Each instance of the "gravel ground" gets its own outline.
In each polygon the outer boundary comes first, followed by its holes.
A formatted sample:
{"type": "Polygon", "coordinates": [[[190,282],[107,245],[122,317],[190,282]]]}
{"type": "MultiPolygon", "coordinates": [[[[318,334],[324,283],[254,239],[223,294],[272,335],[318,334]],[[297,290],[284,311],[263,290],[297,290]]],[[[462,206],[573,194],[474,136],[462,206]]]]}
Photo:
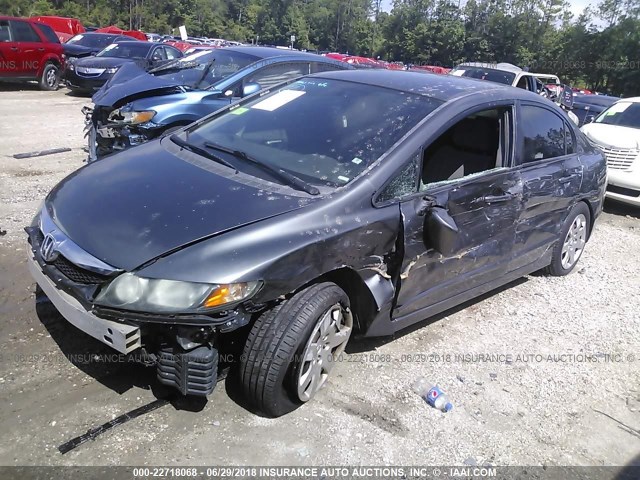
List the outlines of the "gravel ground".
{"type": "Polygon", "coordinates": [[[302,465],[307,464],[400,465],[438,464],[495,465],[640,465],[640,308],[640,212],[608,203],[576,272],[562,279],[533,275],[387,339],[353,342],[328,385],[313,402],[281,419],[264,419],[247,411],[230,380],[223,384],[202,404],[171,404],[139,417],[62,456],[56,449],[61,443],[130,410],[154,401],[161,388],[154,382],[154,372],[136,365],[92,360],[91,353],[109,354],[108,349],[65,322],[45,298],[37,297],[25,264],[25,235],[21,228],[28,224],[43,197],[55,183],[84,163],[81,107],[88,101],[65,93],[3,87],[0,93],[0,230],[7,233],[0,237],[0,403],[0,465],[106,465],[177,464],[302,465]],[[419,375],[439,384],[449,395],[455,408],[446,415],[430,408],[409,389],[419,375]],[[72,152],[21,160],[12,159],[13,154],[57,147],[72,147],[72,152]]]}

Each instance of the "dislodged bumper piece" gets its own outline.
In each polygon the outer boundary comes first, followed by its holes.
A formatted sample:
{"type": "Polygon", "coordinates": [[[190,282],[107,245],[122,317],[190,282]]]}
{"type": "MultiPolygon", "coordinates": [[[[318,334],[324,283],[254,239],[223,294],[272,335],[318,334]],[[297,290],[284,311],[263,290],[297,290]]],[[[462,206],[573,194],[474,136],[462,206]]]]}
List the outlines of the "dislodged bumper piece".
{"type": "Polygon", "coordinates": [[[52,303],[67,321],[79,329],[123,354],[127,354],[141,347],[140,329],[134,326],[101,319],[85,309],[75,298],[57,288],[55,284],[45,275],[36,260],[29,254],[27,261],[30,272],[33,277],[52,303]]]}
{"type": "Polygon", "coordinates": [[[176,388],[184,395],[206,396],[212,392],[216,386],[218,369],[218,350],[206,346],[201,346],[185,353],[180,347],[162,349],[159,354],[157,369],[157,376],[160,383],[176,388]]]}

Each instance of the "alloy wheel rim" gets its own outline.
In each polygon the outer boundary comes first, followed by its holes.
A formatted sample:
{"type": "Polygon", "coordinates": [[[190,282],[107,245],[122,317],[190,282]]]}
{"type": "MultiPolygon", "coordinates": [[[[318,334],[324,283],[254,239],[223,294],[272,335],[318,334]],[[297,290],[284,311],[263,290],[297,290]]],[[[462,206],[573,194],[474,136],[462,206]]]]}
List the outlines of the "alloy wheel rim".
{"type": "Polygon", "coordinates": [[[54,69],[49,69],[47,72],[46,78],[47,84],[51,87],[55,85],[56,77],[56,73],[54,69]]]}
{"type": "Polygon", "coordinates": [[[574,266],[580,258],[586,242],[586,218],[583,214],[579,214],[574,220],[571,225],[564,240],[561,255],[561,265],[565,270],[574,266]]]}
{"type": "Polygon", "coordinates": [[[310,400],[326,381],[339,355],[343,352],[349,339],[353,326],[353,318],[351,312],[337,302],[324,313],[316,324],[302,353],[297,378],[297,393],[300,400],[304,402],[310,400]]]}

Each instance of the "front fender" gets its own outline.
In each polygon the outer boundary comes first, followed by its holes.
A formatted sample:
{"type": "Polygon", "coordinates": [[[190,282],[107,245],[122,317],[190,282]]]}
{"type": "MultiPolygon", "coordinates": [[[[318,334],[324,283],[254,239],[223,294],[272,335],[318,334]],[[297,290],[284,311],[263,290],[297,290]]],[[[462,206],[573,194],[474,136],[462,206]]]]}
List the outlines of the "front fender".
{"type": "MultiPolygon", "coordinates": [[[[140,276],[209,283],[229,283],[260,280],[265,284],[255,299],[258,303],[270,301],[287,294],[328,273],[345,267],[356,271],[367,285],[379,307],[388,301],[390,275],[386,273],[386,261],[396,242],[400,220],[397,206],[376,209],[371,207],[370,196],[362,201],[355,200],[352,194],[346,194],[338,201],[323,200],[295,211],[255,223],[192,245],[158,260],[138,271],[140,276]]],[[[264,193],[264,201],[269,201],[268,193],[264,193]]]]}
{"type": "Polygon", "coordinates": [[[126,105],[126,108],[139,111],[146,110],[153,110],[157,112],[152,121],[156,124],[166,126],[174,124],[190,124],[219,109],[229,105],[229,101],[224,99],[210,98],[212,95],[205,92],[188,92],[184,93],[138,99],[126,105]]]}
{"type": "MultiPolygon", "coordinates": [[[[62,70],[65,66],[61,63],[61,59],[54,54],[50,53],[44,56],[39,66],[37,75],[40,77],[44,70],[45,65],[48,63],[53,63],[57,66],[62,70]]],[[[59,73],[62,74],[62,72],[59,73]]]]}

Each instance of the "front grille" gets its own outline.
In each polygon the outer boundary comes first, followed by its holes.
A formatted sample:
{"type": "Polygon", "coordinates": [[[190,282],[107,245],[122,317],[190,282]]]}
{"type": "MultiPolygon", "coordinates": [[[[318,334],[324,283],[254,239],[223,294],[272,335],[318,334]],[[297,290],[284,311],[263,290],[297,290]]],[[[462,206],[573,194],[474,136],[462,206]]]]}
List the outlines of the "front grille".
{"type": "Polygon", "coordinates": [[[72,263],[64,257],[60,255],[52,264],[56,268],[71,281],[82,284],[99,284],[105,282],[108,278],[107,276],[98,274],[80,267],[72,263]]]}
{"type": "Polygon", "coordinates": [[[632,165],[640,153],[640,150],[634,149],[617,149],[596,145],[603,151],[606,157],[608,168],[620,170],[628,170],[632,165]]]}
{"type": "Polygon", "coordinates": [[[640,197],[640,190],[637,190],[629,188],[621,187],[609,184],[608,186],[607,184],[607,191],[614,193],[636,198],[640,197]]]}

